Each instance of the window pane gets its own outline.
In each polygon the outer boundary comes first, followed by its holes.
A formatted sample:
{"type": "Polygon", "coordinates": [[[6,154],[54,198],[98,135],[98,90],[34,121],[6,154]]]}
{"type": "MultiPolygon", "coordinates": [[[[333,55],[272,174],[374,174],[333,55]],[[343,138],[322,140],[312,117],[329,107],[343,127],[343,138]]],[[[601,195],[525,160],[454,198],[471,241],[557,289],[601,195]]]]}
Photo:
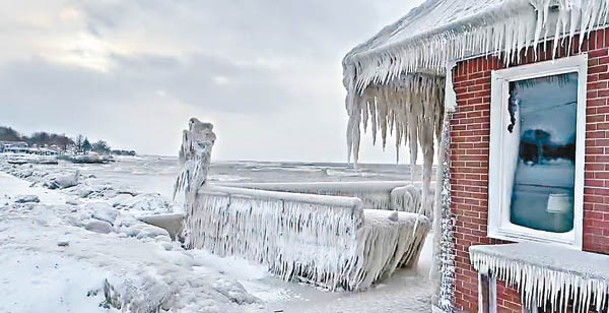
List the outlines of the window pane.
{"type": "Polygon", "coordinates": [[[505,131],[509,133],[505,148],[507,156],[508,177],[512,177],[511,182],[512,188],[510,210],[510,219],[512,223],[534,229],[560,233],[570,231],[573,227],[574,176],[577,99],[577,73],[564,74],[510,82],[510,93],[509,106],[510,122],[505,131]]]}

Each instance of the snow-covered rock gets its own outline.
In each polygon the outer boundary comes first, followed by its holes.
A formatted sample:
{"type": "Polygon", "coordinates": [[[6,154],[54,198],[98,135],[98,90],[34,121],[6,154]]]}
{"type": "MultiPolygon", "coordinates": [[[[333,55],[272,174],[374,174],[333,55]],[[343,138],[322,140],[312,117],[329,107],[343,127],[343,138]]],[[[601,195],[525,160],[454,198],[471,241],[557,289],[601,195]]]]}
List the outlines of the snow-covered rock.
{"type": "Polygon", "coordinates": [[[214,289],[231,300],[233,302],[240,304],[250,304],[256,302],[258,299],[247,293],[241,284],[238,284],[231,280],[223,279],[217,279],[212,285],[214,289]]]}
{"type": "Polygon", "coordinates": [[[164,236],[168,238],[170,238],[169,234],[165,229],[145,224],[139,224],[137,228],[140,230],[136,236],[137,239],[141,239],[148,238],[154,239],[160,236],[164,236]]]}
{"type": "Polygon", "coordinates": [[[180,236],[183,230],[184,226],[184,215],[180,213],[172,213],[168,214],[163,214],[146,216],[142,216],[137,219],[148,224],[162,228],[166,230],[170,234],[172,239],[175,239],[180,236]]]}
{"type": "Polygon", "coordinates": [[[19,196],[15,199],[15,203],[39,203],[40,201],[39,197],[35,195],[21,195],[23,196],[19,196]]]}
{"type": "Polygon", "coordinates": [[[80,175],[79,171],[74,172],[76,173],[71,174],[61,175],[54,178],[49,181],[48,184],[49,189],[63,189],[71,187],[78,185],[79,181],[79,177],[80,175]]]}
{"type": "Polygon", "coordinates": [[[90,231],[103,234],[107,234],[113,232],[113,229],[111,224],[107,222],[99,220],[91,220],[85,225],[85,229],[89,230],[90,231]]]}
{"type": "Polygon", "coordinates": [[[109,223],[109,224],[113,225],[118,215],[118,211],[107,203],[102,202],[89,203],[90,210],[92,211],[92,218],[109,223]]]}
{"type": "Polygon", "coordinates": [[[140,214],[161,213],[168,213],[174,211],[174,204],[168,199],[158,194],[150,194],[141,194],[134,197],[126,203],[127,208],[134,213],[140,212],[140,214]]]}

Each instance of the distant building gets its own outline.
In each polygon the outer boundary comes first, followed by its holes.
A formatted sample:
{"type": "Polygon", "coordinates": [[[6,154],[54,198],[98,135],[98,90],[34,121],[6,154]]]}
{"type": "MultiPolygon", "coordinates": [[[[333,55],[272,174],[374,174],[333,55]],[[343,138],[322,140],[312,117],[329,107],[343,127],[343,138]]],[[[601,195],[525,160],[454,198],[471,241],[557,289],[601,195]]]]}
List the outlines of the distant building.
{"type": "Polygon", "coordinates": [[[20,141],[0,141],[0,153],[29,148],[28,147],[28,145],[26,142],[20,141]]]}

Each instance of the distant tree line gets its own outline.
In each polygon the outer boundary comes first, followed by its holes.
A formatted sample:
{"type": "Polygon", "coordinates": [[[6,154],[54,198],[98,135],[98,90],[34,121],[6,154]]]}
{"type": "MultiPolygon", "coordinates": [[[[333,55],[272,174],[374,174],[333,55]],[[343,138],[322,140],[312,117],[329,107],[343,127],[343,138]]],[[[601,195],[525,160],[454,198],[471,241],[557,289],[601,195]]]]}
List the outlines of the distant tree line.
{"type": "Polygon", "coordinates": [[[79,134],[75,138],[71,138],[63,134],[48,133],[43,131],[34,133],[30,136],[21,135],[20,133],[10,127],[6,127],[0,126],[0,141],[19,141],[26,142],[29,146],[46,147],[51,147],[55,146],[65,152],[71,152],[77,154],[81,154],[91,152],[95,152],[101,154],[129,155],[133,156],[137,153],[132,150],[112,150],[108,143],[102,139],[92,143],[87,137],[79,134]]]}

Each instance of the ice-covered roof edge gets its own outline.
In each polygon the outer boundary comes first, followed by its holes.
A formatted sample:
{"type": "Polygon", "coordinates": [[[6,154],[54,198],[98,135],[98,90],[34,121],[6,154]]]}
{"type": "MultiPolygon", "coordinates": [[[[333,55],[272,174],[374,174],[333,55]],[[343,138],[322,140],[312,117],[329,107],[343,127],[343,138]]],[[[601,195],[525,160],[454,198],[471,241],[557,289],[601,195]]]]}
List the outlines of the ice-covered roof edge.
{"type": "MultiPolygon", "coordinates": [[[[401,41],[394,39],[396,33],[409,31],[408,25],[417,22],[417,17],[426,19],[425,10],[431,10],[438,0],[429,0],[421,6],[414,9],[395,23],[384,28],[375,36],[351,50],[343,59],[344,81],[347,88],[350,80],[355,92],[361,93],[370,84],[383,84],[411,73],[421,72],[432,73],[443,76],[445,67],[448,62],[461,60],[474,56],[505,53],[503,57],[509,61],[520,56],[515,52],[527,47],[536,47],[537,43],[547,40],[553,40],[557,42],[559,38],[568,37],[570,45],[573,36],[580,32],[587,34],[594,29],[607,24],[607,17],[609,10],[609,1],[599,0],[504,0],[472,15],[457,18],[452,22],[436,27],[430,26],[429,30],[401,41]]],[[[580,45],[586,36],[580,36],[580,45]]]]}

